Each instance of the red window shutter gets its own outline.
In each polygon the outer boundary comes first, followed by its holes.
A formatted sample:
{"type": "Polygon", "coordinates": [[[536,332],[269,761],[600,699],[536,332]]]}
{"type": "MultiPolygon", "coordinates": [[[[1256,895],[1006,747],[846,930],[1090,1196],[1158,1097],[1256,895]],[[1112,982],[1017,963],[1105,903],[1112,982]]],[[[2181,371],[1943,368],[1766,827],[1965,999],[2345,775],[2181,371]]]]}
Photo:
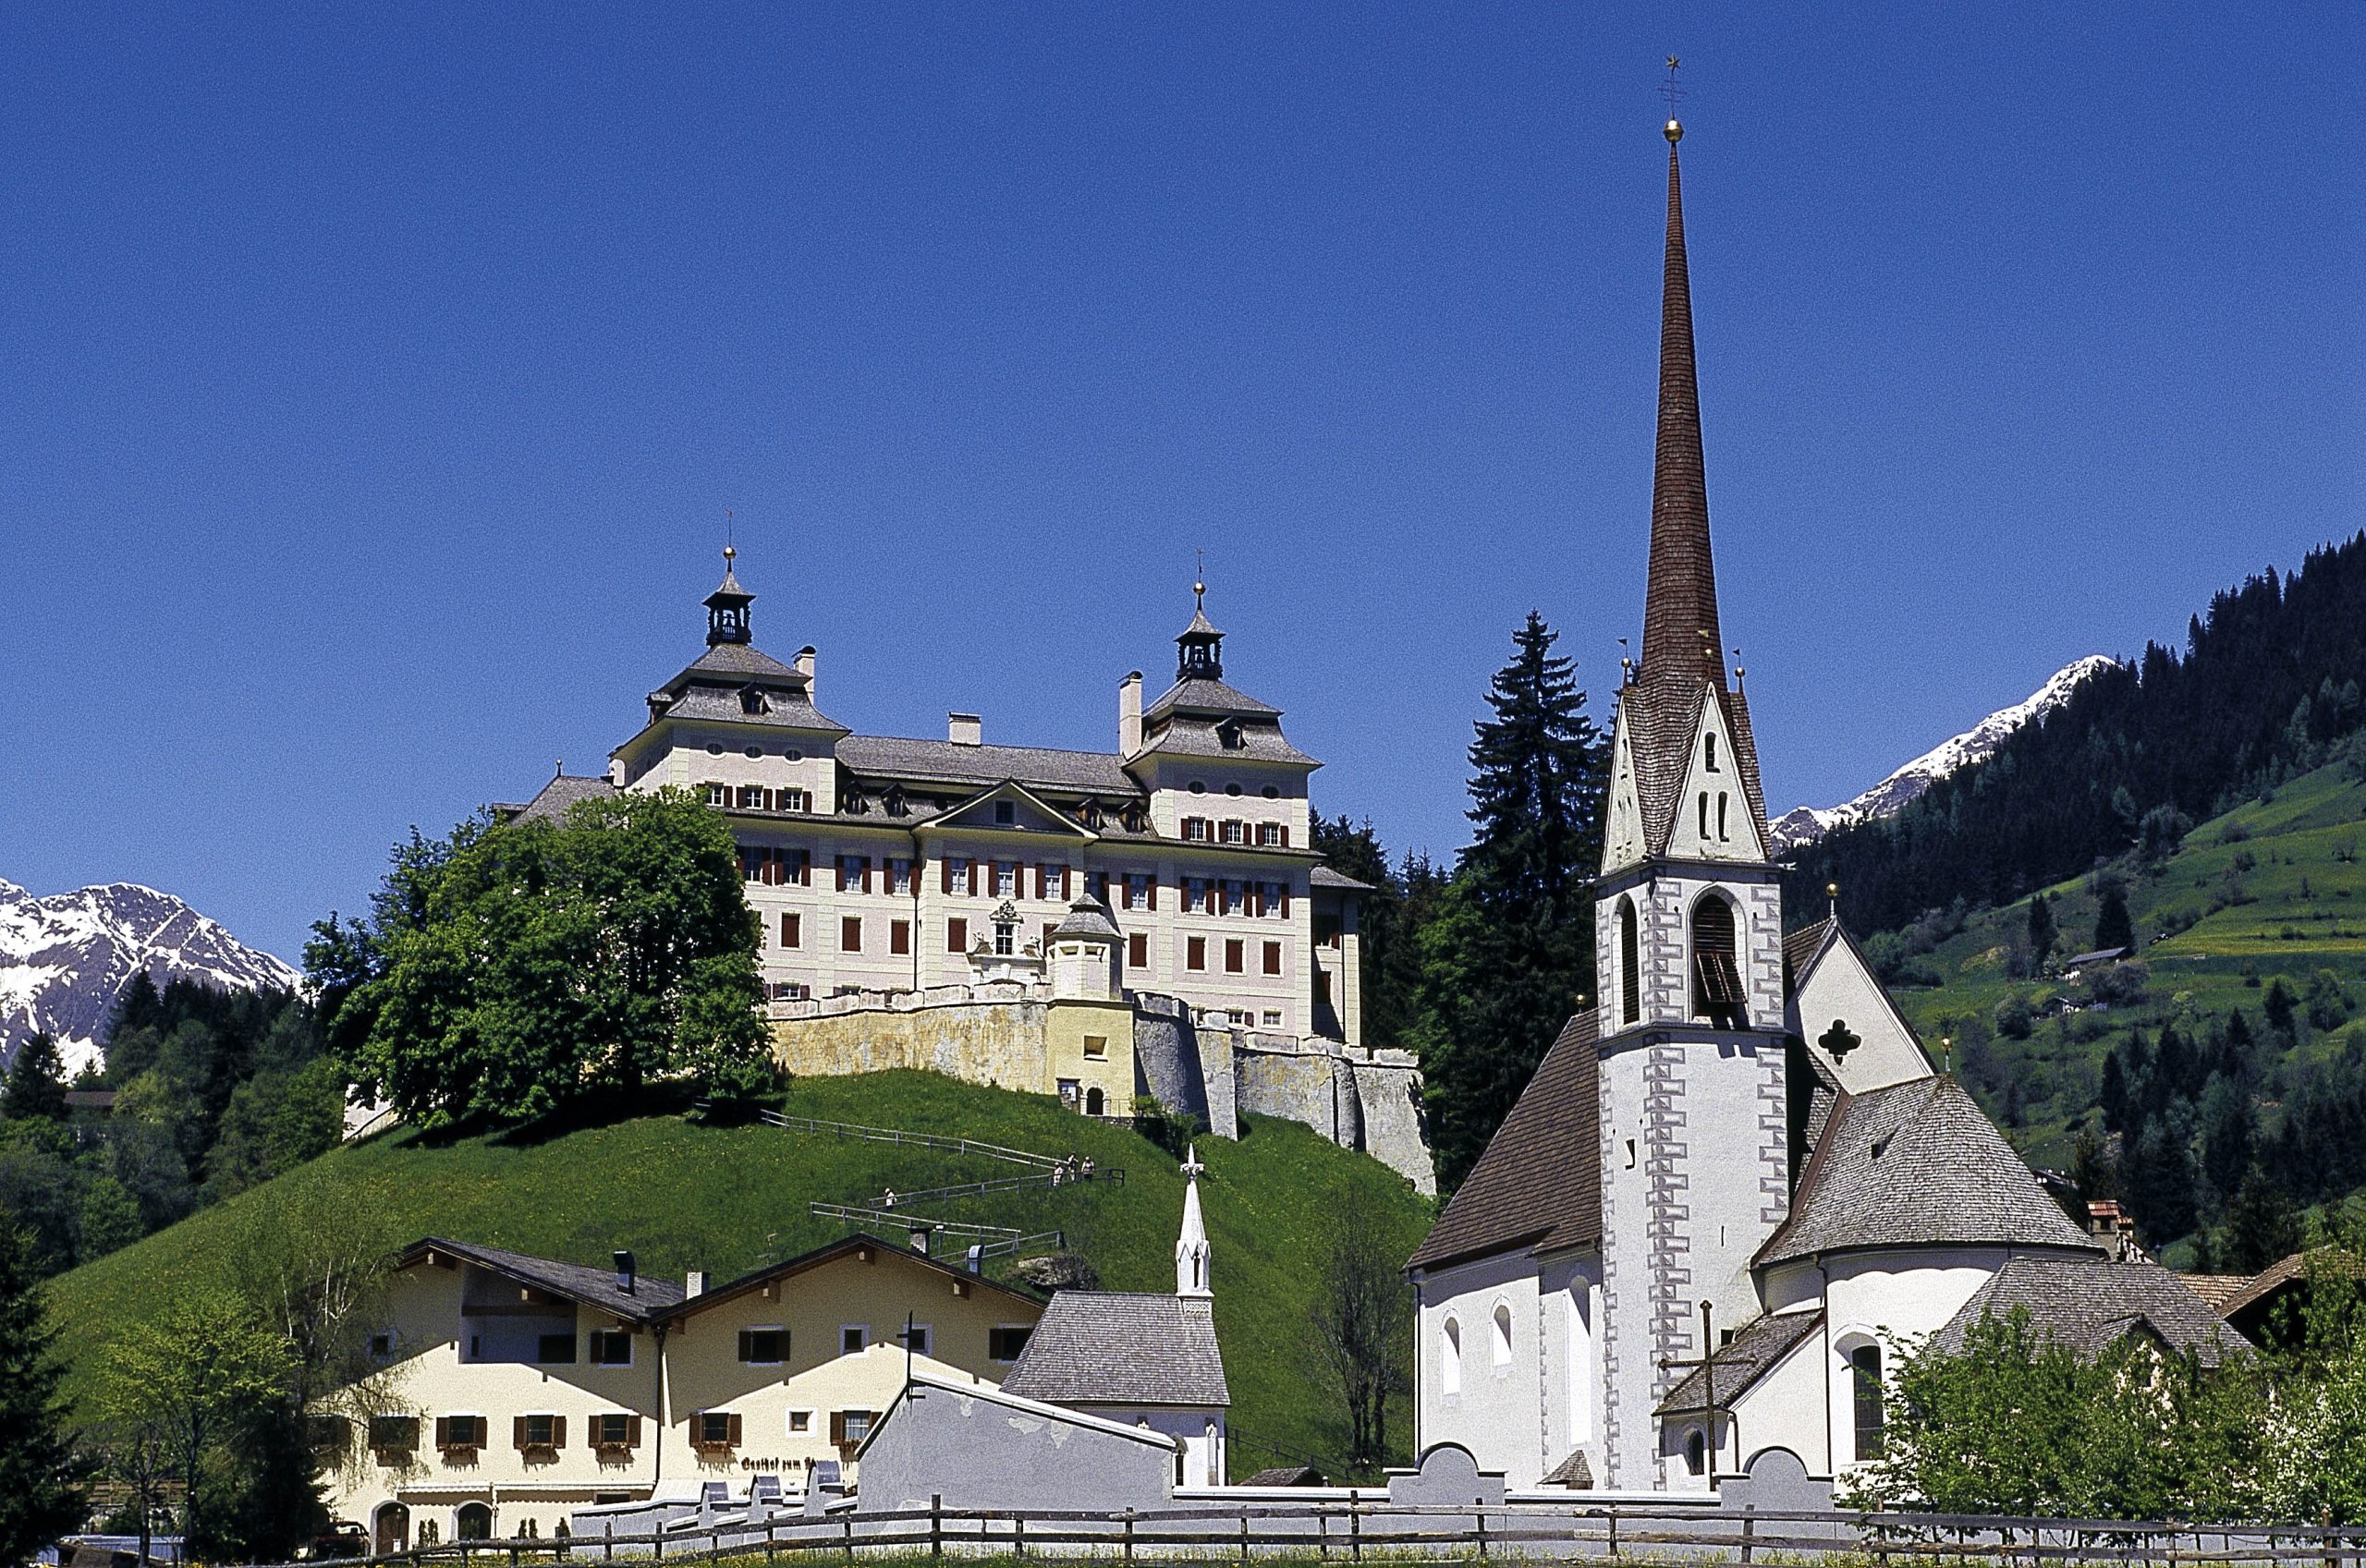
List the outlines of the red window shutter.
{"type": "Polygon", "coordinates": [[[1286,848],[1290,845],[1290,829],[1285,824],[1281,829],[1280,835],[1281,845],[1286,848]]]}
{"type": "Polygon", "coordinates": [[[1048,881],[1049,869],[1046,863],[1037,863],[1035,869],[1035,897],[1039,900],[1048,897],[1048,881]]]}
{"type": "Polygon", "coordinates": [[[1187,939],[1187,966],[1193,970],[1205,970],[1205,937],[1192,936],[1187,939]]]}
{"type": "Polygon", "coordinates": [[[1282,947],[1278,942],[1268,942],[1263,944],[1263,972],[1270,976],[1278,976],[1283,972],[1282,947]]]}
{"type": "Polygon", "coordinates": [[[834,1410],[831,1414],[830,1424],[830,1440],[833,1445],[843,1446],[846,1440],[846,1412],[834,1410]]]}
{"type": "Polygon", "coordinates": [[[872,892],[872,858],[866,856],[860,861],[861,891],[866,893],[872,892]]]}
{"type": "Polygon", "coordinates": [[[1287,883],[1283,883],[1281,887],[1280,903],[1280,913],[1282,917],[1287,918],[1290,915],[1290,890],[1287,883]]]}
{"type": "Polygon", "coordinates": [[[1245,957],[1243,942],[1239,939],[1226,939],[1225,942],[1225,968],[1227,973],[1243,973],[1245,957]]]}
{"type": "Polygon", "coordinates": [[[947,951],[956,954],[967,953],[967,923],[965,918],[957,918],[948,920],[946,925],[947,951]]]}
{"type": "Polygon", "coordinates": [[[553,1416],[553,1448],[564,1449],[567,1442],[567,1418],[562,1415],[553,1416]]]}
{"type": "Polygon", "coordinates": [[[1159,880],[1154,870],[1146,878],[1146,889],[1148,908],[1150,912],[1154,913],[1158,910],[1158,898],[1159,880]]]}
{"type": "Polygon", "coordinates": [[[1136,932],[1129,935],[1129,950],[1128,960],[1131,966],[1140,968],[1148,966],[1148,941],[1146,933],[1136,932]]]}
{"type": "Polygon", "coordinates": [[[948,857],[940,859],[941,872],[941,892],[948,895],[954,893],[954,869],[952,860],[948,857]]]}
{"type": "Polygon", "coordinates": [[[742,1440],[742,1418],[739,1413],[734,1412],[727,1416],[727,1442],[734,1447],[738,1446],[742,1440]]]}
{"type": "Polygon", "coordinates": [[[519,1416],[513,1418],[514,1446],[521,1451],[527,1447],[527,1420],[525,1416],[519,1416]]]}
{"type": "Polygon", "coordinates": [[[890,951],[892,954],[900,955],[909,954],[910,947],[910,922],[903,919],[897,919],[891,922],[890,951]]]}
{"type": "Polygon", "coordinates": [[[639,1414],[628,1416],[626,1423],[626,1438],[627,1445],[636,1449],[642,1444],[642,1418],[639,1414]]]}

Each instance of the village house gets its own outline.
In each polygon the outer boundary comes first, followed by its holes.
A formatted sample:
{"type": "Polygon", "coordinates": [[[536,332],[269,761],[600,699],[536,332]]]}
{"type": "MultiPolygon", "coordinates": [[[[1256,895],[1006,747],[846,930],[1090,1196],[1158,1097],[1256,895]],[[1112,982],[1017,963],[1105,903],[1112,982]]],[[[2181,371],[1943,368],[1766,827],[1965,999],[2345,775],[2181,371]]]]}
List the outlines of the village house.
{"type": "Polygon", "coordinates": [[[742,1489],[755,1475],[776,1475],[793,1490],[820,1464],[835,1460],[851,1480],[855,1453],[916,1369],[942,1382],[994,1385],[1011,1370],[1045,1307],[1040,1297],[860,1234],[717,1285],[697,1271],[679,1282],[639,1274],[628,1252],[604,1270],[430,1237],[396,1259],[384,1322],[370,1334],[369,1353],[384,1371],[384,1403],[328,1477],[327,1501],[337,1516],[364,1524],[378,1551],[399,1551],[442,1540],[562,1534],[570,1511],[723,1479],[742,1489]]]}
{"type": "Polygon", "coordinates": [[[1641,656],[1618,692],[1597,908],[1596,1000],[1566,1022],[1489,1146],[1408,1265],[1418,1296],[1416,1410],[1419,1445],[1457,1444],[1511,1485],[1703,1491],[1762,1465],[1832,1478],[1882,1452],[1884,1389],[1913,1344],[1957,1345],[1982,1314],[2027,1307],[2041,1330],[2089,1353],[2130,1331],[2211,1360],[2245,1342],[2185,1285],[2146,1258],[2074,1224],[1954,1077],[1935,1071],[1854,941],[1834,918],[1786,934],[1741,670],[1726,671],[1710,541],[1675,121],[1671,121],[1660,398],[1641,656]]]}

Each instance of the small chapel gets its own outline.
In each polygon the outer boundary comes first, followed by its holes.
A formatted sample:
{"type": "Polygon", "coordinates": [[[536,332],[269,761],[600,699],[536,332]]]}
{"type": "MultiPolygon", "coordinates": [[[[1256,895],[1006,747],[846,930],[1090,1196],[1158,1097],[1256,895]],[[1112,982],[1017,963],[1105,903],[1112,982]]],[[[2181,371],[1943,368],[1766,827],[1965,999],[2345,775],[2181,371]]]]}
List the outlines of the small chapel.
{"type": "Polygon", "coordinates": [[[1884,1384],[1914,1345],[1955,1343],[1982,1314],[2027,1307],[2040,1329],[2089,1354],[2130,1332],[2211,1360],[2246,1343],[2182,1282],[2145,1257],[2074,1223],[1951,1074],[1936,1070],[1848,932],[1832,917],[1787,931],[1741,671],[1726,667],[1711,544],[1678,158],[1682,127],[1671,118],[1657,431],[1641,650],[1617,693],[1603,861],[1597,884],[1595,1003],[1565,1022],[1511,1112],[1407,1266],[1418,1297],[1417,1448],[1458,1445],[1512,1487],[1704,1492],[1774,1456],[1814,1477],[1835,1477],[1881,1453],[1884,1384]]]}

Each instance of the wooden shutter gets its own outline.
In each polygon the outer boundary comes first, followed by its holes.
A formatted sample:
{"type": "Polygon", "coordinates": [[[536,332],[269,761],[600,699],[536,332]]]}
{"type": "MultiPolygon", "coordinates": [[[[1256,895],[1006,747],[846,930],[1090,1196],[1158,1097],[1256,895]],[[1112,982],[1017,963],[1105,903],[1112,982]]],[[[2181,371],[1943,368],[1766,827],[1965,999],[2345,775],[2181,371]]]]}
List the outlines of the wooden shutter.
{"type": "Polygon", "coordinates": [[[1287,882],[1280,884],[1280,915],[1287,918],[1290,913],[1290,888],[1287,882]]]}
{"type": "Polygon", "coordinates": [[[738,1357],[741,1363],[750,1363],[753,1359],[753,1350],[754,1333],[752,1330],[741,1329],[738,1334],[738,1357]]]}
{"type": "Polygon", "coordinates": [[[872,891],[872,858],[867,856],[860,858],[860,891],[867,894],[872,891]]]}
{"type": "Polygon", "coordinates": [[[638,1449],[642,1443],[642,1418],[639,1414],[627,1416],[626,1422],[626,1440],[628,1446],[638,1449]]]}
{"type": "Polygon", "coordinates": [[[941,892],[948,895],[954,893],[954,867],[951,857],[940,857],[941,874],[941,892]]]}
{"type": "Polygon", "coordinates": [[[1285,824],[1281,829],[1281,845],[1286,848],[1290,845],[1290,828],[1285,824]]]}
{"type": "Polygon", "coordinates": [[[846,1413],[842,1411],[832,1411],[830,1420],[830,1442],[835,1446],[843,1446],[846,1440],[846,1413]]]}
{"type": "Polygon", "coordinates": [[[742,1418],[740,1414],[734,1412],[727,1416],[727,1428],[726,1440],[733,1447],[738,1447],[742,1440],[742,1418]]]}
{"type": "Polygon", "coordinates": [[[1037,863],[1035,869],[1035,897],[1039,900],[1046,899],[1049,895],[1049,867],[1047,863],[1037,863]]]}
{"type": "Polygon", "coordinates": [[[562,1414],[552,1417],[552,1446],[555,1449],[564,1449],[567,1441],[567,1419],[562,1414]]]}
{"type": "Polygon", "coordinates": [[[513,1416],[513,1429],[514,1446],[522,1452],[528,1445],[528,1427],[526,1417],[522,1416],[513,1416]]]}
{"type": "Polygon", "coordinates": [[[440,1416],[435,1419],[434,1433],[434,1444],[439,1450],[447,1449],[453,1446],[451,1440],[452,1419],[447,1416],[440,1416]]]}
{"type": "Polygon", "coordinates": [[[1154,870],[1146,875],[1146,890],[1148,911],[1153,913],[1157,912],[1159,879],[1154,870]]]}
{"type": "Polygon", "coordinates": [[[1271,977],[1280,975],[1283,970],[1281,943],[1270,941],[1264,943],[1262,955],[1263,972],[1271,977]]]}

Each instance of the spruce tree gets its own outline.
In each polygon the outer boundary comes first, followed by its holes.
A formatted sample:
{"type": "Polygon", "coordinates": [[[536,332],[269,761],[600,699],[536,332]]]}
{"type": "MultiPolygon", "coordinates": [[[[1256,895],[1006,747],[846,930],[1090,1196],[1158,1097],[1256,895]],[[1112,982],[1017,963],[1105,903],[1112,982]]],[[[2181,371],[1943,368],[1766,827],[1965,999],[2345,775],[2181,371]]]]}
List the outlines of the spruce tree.
{"type": "Polygon", "coordinates": [[[2043,893],[2031,898],[2027,919],[2027,934],[2033,972],[2042,971],[2055,943],[2056,929],[2049,899],[2043,893]]]}
{"type": "Polygon", "coordinates": [[[2134,943],[2134,930],[2124,891],[2116,881],[2105,883],[2100,897],[2092,946],[2099,951],[2132,947],[2134,943]]]}
{"type": "Polygon", "coordinates": [[[63,1060],[53,1037],[44,1032],[33,1034],[20,1046],[9,1068],[4,1103],[0,1103],[0,1111],[11,1119],[65,1121],[67,1116],[63,1060]]]}
{"type": "Polygon", "coordinates": [[[57,1393],[64,1368],[51,1355],[52,1337],[24,1241],[18,1231],[0,1225],[0,1568],[17,1568],[86,1520],[89,1496],[65,1424],[65,1410],[57,1393]]]}
{"type": "Polygon", "coordinates": [[[1469,755],[1474,841],[1461,853],[1444,908],[1425,934],[1421,1034],[1441,1180],[1456,1185],[1484,1148],[1557,1032],[1592,987],[1593,941],[1590,881],[1599,867],[1606,744],[1590,716],[1570,660],[1552,652],[1557,635],[1532,611],[1514,638],[1515,658],[1494,677],[1469,755]]]}

